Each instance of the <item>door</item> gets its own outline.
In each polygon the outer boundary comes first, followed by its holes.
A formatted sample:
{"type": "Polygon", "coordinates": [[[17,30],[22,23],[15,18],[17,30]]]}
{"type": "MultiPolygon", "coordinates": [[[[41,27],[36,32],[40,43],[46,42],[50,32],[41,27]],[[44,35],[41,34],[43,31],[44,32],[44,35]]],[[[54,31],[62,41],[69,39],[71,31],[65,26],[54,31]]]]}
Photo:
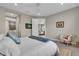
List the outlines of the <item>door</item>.
{"type": "Polygon", "coordinates": [[[32,35],[35,36],[39,36],[38,31],[38,19],[33,18],[32,21],[32,35]]]}

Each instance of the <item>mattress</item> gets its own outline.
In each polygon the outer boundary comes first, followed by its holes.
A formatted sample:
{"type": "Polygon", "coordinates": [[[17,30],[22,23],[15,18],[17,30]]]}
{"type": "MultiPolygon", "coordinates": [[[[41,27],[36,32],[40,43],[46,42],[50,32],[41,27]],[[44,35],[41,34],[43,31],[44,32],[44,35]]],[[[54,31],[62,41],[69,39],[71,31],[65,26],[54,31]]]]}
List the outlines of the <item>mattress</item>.
{"type": "Polygon", "coordinates": [[[20,38],[21,40],[21,44],[19,45],[20,51],[21,51],[20,56],[49,56],[53,55],[54,56],[57,52],[58,54],[58,48],[56,44],[54,42],[50,41],[44,43],[44,42],[39,41],[26,37],[24,38],[20,38]]]}

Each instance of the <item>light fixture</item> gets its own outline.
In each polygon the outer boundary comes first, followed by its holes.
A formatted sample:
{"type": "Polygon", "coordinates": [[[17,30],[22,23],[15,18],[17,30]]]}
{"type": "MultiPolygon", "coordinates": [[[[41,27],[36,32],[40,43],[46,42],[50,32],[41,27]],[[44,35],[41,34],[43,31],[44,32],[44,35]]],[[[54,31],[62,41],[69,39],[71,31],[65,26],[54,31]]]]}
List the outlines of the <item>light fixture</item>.
{"type": "Polygon", "coordinates": [[[16,6],[18,6],[18,4],[16,3],[13,4],[16,6]]]}
{"type": "Polygon", "coordinates": [[[60,3],[62,5],[65,3],[60,3]]]}

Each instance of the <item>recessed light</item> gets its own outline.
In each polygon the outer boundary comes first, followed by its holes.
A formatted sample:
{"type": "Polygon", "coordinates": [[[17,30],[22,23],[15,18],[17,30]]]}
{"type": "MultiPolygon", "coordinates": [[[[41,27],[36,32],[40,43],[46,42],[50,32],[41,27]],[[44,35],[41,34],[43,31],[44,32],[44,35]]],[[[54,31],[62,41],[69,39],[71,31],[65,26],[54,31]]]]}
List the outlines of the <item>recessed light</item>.
{"type": "Polygon", "coordinates": [[[65,3],[60,3],[62,5],[65,3]]]}
{"type": "Polygon", "coordinates": [[[18,6],[18,4],[16,3],[13,4],[16,6],[18,6]]]}

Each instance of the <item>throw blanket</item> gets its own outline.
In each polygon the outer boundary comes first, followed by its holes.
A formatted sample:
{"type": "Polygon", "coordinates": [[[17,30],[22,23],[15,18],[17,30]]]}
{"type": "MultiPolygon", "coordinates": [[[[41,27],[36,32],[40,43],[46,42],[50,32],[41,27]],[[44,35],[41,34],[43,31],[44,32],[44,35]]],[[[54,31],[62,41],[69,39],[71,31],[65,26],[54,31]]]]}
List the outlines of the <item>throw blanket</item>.
{"type": "Polygon", "coordinates": [[[50,40],[47,38],[41,37],[33,36],[29,36],[29,38],[30,38],[43,42],[48,42],[50,40]]]}

